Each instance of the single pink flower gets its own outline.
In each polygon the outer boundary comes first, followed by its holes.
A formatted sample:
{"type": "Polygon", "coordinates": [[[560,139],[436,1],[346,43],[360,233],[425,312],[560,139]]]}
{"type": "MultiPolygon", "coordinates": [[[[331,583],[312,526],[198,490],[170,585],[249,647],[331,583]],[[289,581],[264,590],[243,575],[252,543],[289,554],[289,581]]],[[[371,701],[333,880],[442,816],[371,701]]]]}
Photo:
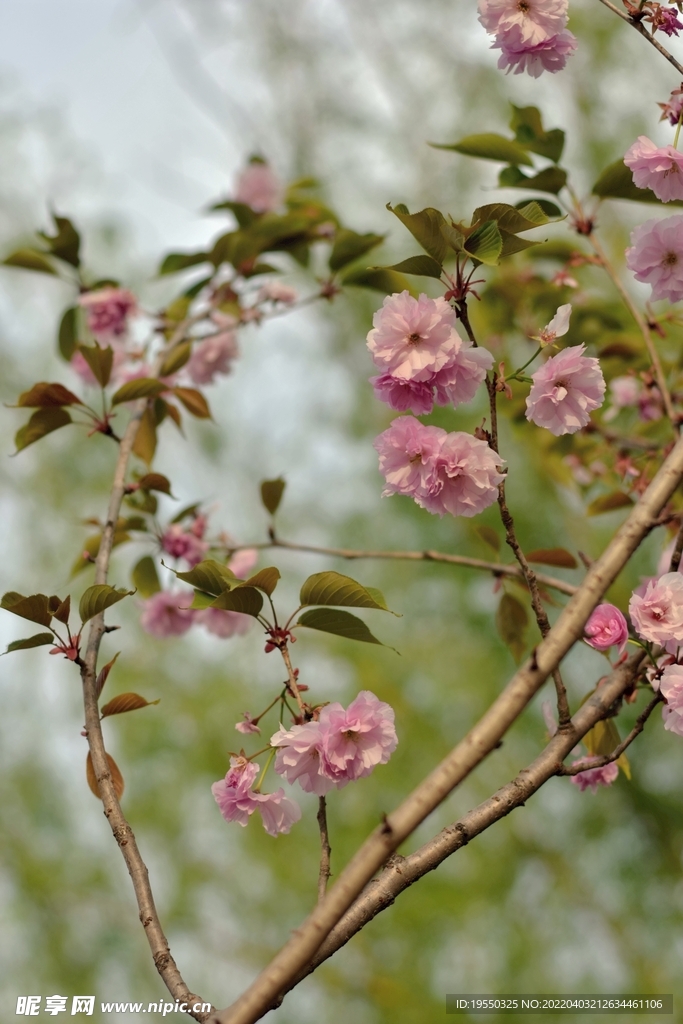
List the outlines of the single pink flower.
{"type": "Polygon", "coordinates": [[[455,313],[443,297],[432,299],[423,293],[416,300],[406,291],[385,297],[382,309],[376,312],[373,318],[373,328],[367,335],[367,345],[375,363],[382,372],[404,380],[427,381],[439,370],[452,363],[457,352],[460,339],[455,329],[455,313]]]}
{"type": "Polygon", "coordinates": [[[651,189],[658,198],[664,202],[683,198],[683,154],[670,145],[659,147],[646,136],[640,136],[624,155],[624,164],[632,170],[634,184],[640,189],[651,189]]]}
{"type": "Polygon", "coordinates": [[[576,775],[570,777],[570,781],[582,791],[590,787],[594,794],[599,785],[609,786],[616,780],[619,773],[619,768],[615,761],[601,767],[590,768],[591,763],[600,759],[595,756],[583,758],[573,762],[572,767],[584,764],[588,767],[576,775]]]}
{"type": "Polygon", "coordinates": [[[295,801],[286,796],[283,789],[279,789],[269,794],[252,794],[257,803],[256,809],[261,815],[264,829],[272,836],[276,836],[281,833],[289,833],[291,826],[301,819],[302,813],[300,807],[295,801]]]}
{"type": "Polygon", "coordinates": [[[635,228],[631,235],[632,246],[626,249],[626,262],[638,281],[649,283],[652,287],[652,301],[665,298],[674,303],[683,297],[683,215],[679,214],[659,220],[651,219],[635,228]]]}
{"type": "Polygon", "coordinates": [[[247,548],[234,553],[228,562],[228,567],[238,578],[243,579],[247,578],[251,573],[255,566],[258,559],[259,553],[257,549],[249,549],[247,548]]]}
{"type": "Polygon", "coordinates": [[[665,729],[683,737],[683,666],[677,665],[669,665],[662,673],[659,689],[667,701],[662,710],[665,729]]]}
{"type": "Polygon", "coordinates": [[[508,73],[514,69],[514,74],[528,73],[531,77],[537,78],[545,71],[556,73],[564,69],[567,59],[577,48],[577,38],[567,29],[535,44],[519,43],[514,35],[498,35],[490,48],[502,50],[497,66],[508,73]]]}
{"type": "Polygon", "coordinates": [[[403,379],[395,377],[388,373],[370,378],[370,382],[373,386],[375,397],[396,411],[403,412],[410,411],[416,416],[427,415],[433,411],[434,399],[433,387],[431,383],[403,379]]]}
{"type": "Polygon", "coordinates": [[[379,455],[379,468],[386,481],[383,497],[398,494],[409,495],[420,505],[425,507],[425,502],[438,494],[442,486],[437,473],[436,460],[447,432],[437,427],[427,427],[412,417],[406,416],[395,419],[389,428],[377,437],[373,444],[379,455]]]}
{"type": "Polygon", "coordinates": [[[252,717],[249,712],[243,712],[243,721],[236,723],[235,728],[237,731],[243,734],[260,734],[261,730],[252,717]]]}
{"type": "Polygon", "coordinates": [[[586,642],[596,650],[604,651],[613,646],[618,646],[620,655],[624,652],[628,639],[628,626],[625,618],[621,611],[613,605],[608,603],[604,603],[597,606],[592,613],[585,626],[586,642]]]}
{"type": "Polygon", "coordinates": [[[643,595],[633,593],[629,605],[629,613],[634,626],[641,638],[663,646],[671,644],[675,647],[679,643],[683,642],[683,575],[669,572],[648,583],[643,595]]]}
{"type": "Polygon", "coordinates": [[[674,127],[678,125],[683,109],[683,86],[672,91],[669,100],[665,103],[658,104],[663,110],[660,120],[664,120],[668,118],[670,124],[674,127]]]}
{"type": "Polygon", "coordinates": [[[271,212],[279,208],[284,197],[282,184],[270,166],[265,161],[254,159],[242,171],[237,179],[234,194],[234,201],[250,206],[254,210],[261,213],[271,212]]]}
{"type": "Polygon", "coordinates": [[[213,382],[217,374],[230,374],[232,361],[238,356],[239,352],[236,335],[231,331],[226,331],[207,337],[194,345],[191,357],[186,365],[186,369],[190,378],[195,385],[206,385],[213,382]]]}
{"type": "Polygon", "coordinates": [[[476,515],[495,502],[498,497],[498,485],[506,478],[498,471],[503,461],[484,440],[480,440],[465,432],[458,431],[449,433],[443,440],[436,461],[437,476],[440,487],[425,495],[421,503],[428,511],[441,516],[446,513],[456,516],[470,517],[476,515]]]}
{"type": "Polygon", "coordinates": [[[298,805],[284,794],[284,790],[280,788],[276,792],[268,794],[256,793],[252,788],[259,771],[258,766],[242,757],[232,757],[230,761],[231,767],[223,780],[213,783],[211,788],[222,815],[227,822],[234,821],[245,827],[250,816],[255,810],[261,814],[264,828],[271,835],[288,832],[293,824],[301,818],[301,811],[298,805]]]}
{"type": "Polygon", "coordinates": [[[275,771],[286,778],[289,783],[298,782],[304,791],[322,796],[335,786],[335,780],[321,774],[321,753],[324,736],[320,722],[313,721],[300,725],[295,725],[287,731],[282,726],[270,739],[271,746],[279,748],[276,756],[275,771]]]}
{"type": "Polygon", "coordinates": [[[532,376],[533,383],[526,401],[526,418],[537,425],[547,429],[557,436],[567,433],[573,433],[587,425],[590,419],[590,412],[602,405],[606,386],[598,359],[583,356],[584,344],[567,348],[549,359],[532,376]]]}
{"type": "Polygon", "coordinates": [[[210,607],[196,612],[196,621],[205,627],[209,633],[224,639],[239,635],[245,635],[250,629],[255,621],[252,616],[242,613],[210,607]]]}
{"type": "Polygon", "coordinates": [[[321,772],[339,785],[369,775],[376,765],[386,763],[396,747],[398,742],[394,725],[394,710],[386,703],[381,701],[369,691],[361,691],[345,711],[339,703],[329,704],[321,710],[319,719],[323,737],[321,752],[321,772]]]}
{"type": "Polygon", "coordinates": [[[141,626],[145,631],[154,636],[162,638],[182,635],[189,630],[195,619],[195,611],[190,609],[194,596],[193,591],[159,591],[143,603],[143,609],[141,617],[141,626]]]}
{"type": "Polygon", "coordinates": [[[563,31],[567,22],[568,0],[478,0],[479,20],[488,33],[497,35],[502,33],[513,37],[519,45],[535,45],[563,31]]]}
{"type": "Polygon", "coordinates": [[[85,310],[88,328],[98,340],[114,341],[126,333],[128,318],[137,311],[137,302],[135,297],[129,290],[113,287],[107,287],[93,291],[84,293],[79,298],[79,305],[85,310]]]}

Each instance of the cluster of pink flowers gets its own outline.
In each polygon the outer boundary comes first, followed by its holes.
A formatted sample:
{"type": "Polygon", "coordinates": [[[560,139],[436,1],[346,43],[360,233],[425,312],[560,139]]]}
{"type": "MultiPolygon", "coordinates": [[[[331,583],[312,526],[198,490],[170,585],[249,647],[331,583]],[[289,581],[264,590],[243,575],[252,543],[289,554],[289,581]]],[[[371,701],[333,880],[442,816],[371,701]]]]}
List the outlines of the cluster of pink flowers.
{"type": "Polygon", "coordinates": [[[126,335],[129,317],[138,311],[136,297],[128,290],[116,287],[107,287],[84,293],[79,297],[79,304],[85,311],[88,328],[99,342],[108,344],[126,335]]]}
{"type": "Polygon", "coordinates": [[[346,710],[338,703],[329,704],[321,708],[318,719],[286,730],[282,726],[271,738],[271,746],[279,748],[274,769],[291,783],[298,782],[304,791],[324,796],[331,788],[341,788],[349,782],[369,775],[377,765],[386,763],[397,746],[393,709],[369,691],[361,691],[346,710]]]}
{"type": "Polygon", "coordinates": [[[585,345],[568,347],[546,361],[543,366],[532,375],[533,384],[526,402],[526,418],[537,425],[547,429],[557,436],[578,431],[587,425],[590,419],[590,412],[600,407],[603,403],[606,386],[599,362],[596,358],[583,356],[585,345]]]}
{"type": "Polygon", "coordinates": [[[501,50],[498,67],[518,74],[525,71],[533,77],[539,77],[545,70],[554,73],[565,68],[567,58],[576,48],[576,38],[566,27],[568,12],[568,0],[479,0],[479,20],[486,30],[495,37],[491,48],[501,50]]]}
{"type": "Polygon", "coordinates": [[[652,219],[635,228],[631,235],[631,246],[626,249],[626,259],[628,267],[633,271],[636,280],[650,284],[652,288],[651,300],[666,299],[675,302],[683,298],[683,215],[679,214],[662,220],[652,219]]]}
{"type": "Polygon", "coordinates": [[[297,803],[286,796],[282,787],[270,794],[262,794],[253,788],[259,769],[257,765],[242,757],[230,757],[230,769],[223,780],[213,783],[211,789],[222,815],[227,822],[235,821],[242,826],[246,825],[251,814],[257,811],[261,814],[264,828],[270,835],[276,836],[280,833],[288,833],[294,823],[301,818],[301,810],[297,803]]]}
{"type": "Polygon", "coordinates": [[[670,145],[658,147],[647,136],[640,136],[624,155],[624,164],[632,170],[634,183],[638,188],[651,189],[660,200],[664,202],[683,198],[683,154],[670,145]]]}
{"type": "Polygon", "coordinates": [[[628,624],[622,612],[612,604],[602,603],[595,608],[585,626],[586,642],[596,650],[605,651],[617,645],[622,655],[628,641],[628,624]]]}
{"type": "Polygon", "coordinates": [[[181,523],[173,523],[168,526],[160,538],[162,550],[177,559],[183,558],[191,568],[198,564],[205,556],[209,549],[209,545],[203,538],[206,526],[205,516],[197,516],[187,530],[181,523]]]}
{"type": "Polygon", "coordinates": [[[493,364],[493,356],[486,349],[474,347],[469,340],[462,340],[456,329],[454,311],[442,296],[433,300],[423,293],[416,300],[406,290],[385,298],[382,308],[374,314],[372,330],[367,335],[367,345],[381,374],[371,379],[377,397],[397,411],[411,411],[418,415],[429,414],[435,404],[456,406],[471,400],[493,364]]]}
{"type": "Polygon", "coordinates": [[[484,510],[498,498],[498,485],[505,479],[498,469],[503,461],[484,441],[459,431],[449,433],[435,426],[425,426],[411,416],[395,419],[390,427],[375,439],[374,446],[379,454],[379,467],[386,480],[383,496],[398,494],[409,495],[422,507],[434,514],[442,516],[446,513],[470,517],[484,510]]]}
{"type": "Polygon", "coordinates": [[[281,182],[268,163],[258,158],[252,158],[248,165],[242,170],[237,179],[234,191],[234,201],[250,206],[254,211],[261,213],[271,212],[277,210],[283,202],[284,192],[281,182]]]}

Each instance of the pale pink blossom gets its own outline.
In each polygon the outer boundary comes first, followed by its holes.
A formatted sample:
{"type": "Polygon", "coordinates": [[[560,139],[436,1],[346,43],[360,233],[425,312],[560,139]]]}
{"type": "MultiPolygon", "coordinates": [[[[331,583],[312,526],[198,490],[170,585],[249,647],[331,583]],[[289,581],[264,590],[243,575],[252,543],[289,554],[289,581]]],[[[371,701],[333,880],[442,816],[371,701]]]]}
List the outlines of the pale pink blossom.
{"type": "Polygon", "coordinates": [[[160,538],[162,550],[177,559],[182,558],[186,560],[191,568],[202,561],[209,549],[209,544],[198,538],[193,531],[186,531],[182,525],[177,523],[171,523],[160,538]]]}
{"type": "Polygon", "coordinates": [[[237,731],[243,734],[260,734],[261,730],[252,717],[249,712],[243,712],[243,721],[236,723],[235,728],[237,731]]]}
{"type": "Polygon", "coordinates": [[[280,303],[284,305],[289,305],[295,302],[298,298],[298,294],[296,290],[278,280],[274,280],[262,286],[257,293],[257,303],[260,304],[266,302],[280,303]]]}
{"type": "Polygon", "coordinates": [[[425,426],[411,416],[396,418],[389,428],[377,437],[373,444],[379,455],[379,468],[386,481],[383,496],[398,494],[409,495],[420,505],[424,507],[427,500],[437,496],[442,487],[435,464],[447,431],[437,427],[425,426]]]}
{"type": "Polygon", "coordinates": [[[276,756],[275,771],[286,778],[289,783],[298,782],[304,791],[322,796],[335,786],[335,780],[321,773],[321,761],[324,733],[320,721],[313,721],[300,725],[295,725],[287,731],[281,724],[279,731],[271,737],[270,745],[279,748],[276,756]]]}
{"type": "Polygon", "coordinates": [[[567,59],[577,47],[577,39],[568,29],[534,44],[518,43],[513,35],[508,36],[498,35],[492,45],[492,49],[501,49],[497,67],[507,73],[514,69],[514,74],[528,73],[531,77],[537,78],[545,71],[556,73],[564,69],[567,59]]]}
{"type": "Polygon", "coordinates": [[[683,297],[683,215],[679,214],[661,220],[651,219],[635,228],[631,235],[632,245],[626,249],[626,259],[628,267],[633,271],[636,280],[650,284],[652,288],[651,300],[667,299],[674,303],[683,297]]]}
{"type": "Polygon", "coordinates": [[[383,373],[405,380],[429,381],[434,374],[447,365],[451,365],[458,350],[459,337],[455,329],[455,313],[443,297],[432,299],[423,293],[416,300],[405,290],[385,298],[381,309],[376,312],[373,318],[373,329],[368,333],[367,344],[375,363],[383,373]]]}
{"type": "Polygon", "coordinates": [[[567,22],[568,0],[478,0],[479,20],[488,33],[497,35],[502,34],[513,37],[519,45],[535,45],[563,31],[567,22]]]}
{"type": "Polygon", "coordinates": [[[79,298],[79,304],[85,311],[88,328],[98,340],[114,341],[126,333],[128,318],[137,311],[137,302],[135,296],[128,290],[115,287],[107,287],[93,291],[84,293],[79,298]]]}
{"type": "Polygon", "coordinates": [[[604,603],[597,606],[592,613],[585,626],[586,642],[596,650],[604,651],[613,646],[619,646],[619,654],[622,654],[628,641],[628,626],[625,618],[621,611],[613,605],[608,603],[604,603]]]}
{"type": "Polygon", "coordinates": [[[320,711],[320,725],[324,736],[321,754],[321,770],[329,778],[341,785],[370,774],[376,765],[386,763],[398,744],[394,723],[394,711],[387,703],[380,701],[371,691],[361,691],[345,711],[339,703],[333,703],[326,706],[320,711]]]}
{"type": "Polygon", "coordinates": [[[301,818],[302,814],[300,807],[295,801],[286,796],[283,789],[279,789],[269,794],[253,794],[257,804],[256,810],[261,814],[264,829],[272,836],[276,836],[281,833],[288,833],[293,825],[301,818]]]}
{"type": "Polygon", "coordinates": [[[231,757],[230,762],[231,767],[224,779],[212,784],[212,793],[225,820],[229,822],[235,821],[242,826],[246,825],[251,814],[257,811],[261,814],[264,828],[272,836],[288,832],[293,824],[301,818],[301,811],[298,805],[284,794],[284,790],[280,788],[275,793],[265,794],[254,792],[252,787],[259,772],[258,765],[248,761],[243,757],[231,757]]]}
{"type": "Polygon", "coordinates": [[[228,563],[228,567],[239,579],[246,579],[255,567],[259,554],[257,549],[244,549],[234,553],[228,563]]]}
{"type": "Polygon", "coordinates": [[[245,635],[249,630],[255,621],[252,616],[242,613],[210,607],[196,612],[196,621],[203,626],[212,634],[224,639],[239,635],[245,635]]]}
{"type": "Polygon", "coordinates": [[[253,160],[242,171],[237,179],[234,192],[234,201],[250,206],[254,210],[261,213],[274,211],[281,205],[284,195],[282,184],[270,166],[262,160],[253,160]]]}
{"type": "Polygon", "coordinates": [[[600,767],[591,768],[590,764],[600,759],[595,756],[580,759],[572,763],[572,767],[584,764],[588,767],[576,775],[570,777],[571,782],[582,791],[590,787],[594,794],[599,785],[609,786],[615,781],[619,773],[618,766],[615,761],[600,767]]]}
{"type": "Polygon", "coordinates": [[[665,103],[658,104],[663,110],[660,120],[668,119],[672,126],[677,126],[683,110],[683,86],[672,91],[669,100],[665,103]]]}
{"type": "Polygon", "coordinates": [[[549,359],[532,376],[533,383],[526,401],[526,418],[537,425],[547,429],[557,436],[568,433],[573,433],[587,425],[590,419],[590,412],[602,405],[606,386],[598,359],[583,356],[584,344],[567,348],[549,359]]]}
{"type": "Polygon", "coordinates": [[[162,638],[181,635],[187,632],[195,620],[195,611],[190,609],[194,596],[193,591],[159,591],[144,602],[141,618],[141,626],[145,631],[154,636],[162,638]]]}
{"type": "Polygon", "coordinates": [[[498,497],[498,486],[506,478],[498,471],[503,461],[485,441],[476,438],[466,432],[456,431],[448,434],[443,440],[436,461],[439,486],[426,495],[420,504],[434,514],[442,515],[446,513],[468,517],[476,515],[495,502],[498,497]]]}
{"type": "Polygon", "coordinates": [[[432,412],[434,404],[434,389],[432,383],[403,379],[395,377],[390,374],[384,374],[370,378],[370,382],[373,386],[375,397],[396,411],[402,412],[411,411],[415,416],[426,415],[432,412]]]}
{"type": "Polygon", "coordinates": [[[230,374],[232,361],[238,356],[239,352],[236,335],[231,331],[226,331],[207,337],[194,345],[191,357],[186,365],[187,374],[195,385],[206,385],[212,383],[217,374],[230,374]]]}
{"type": "Polygon", "coordinates": [[[609,387],[611,409],[605,414],[604,419],[612,419],[620,409],[638,405],[642,387],[641,382],[634,376],[625,375],[611,379],[609,387]]]}
{"type": "Polygon", "coordinates": [[[474,347],[469,341],[456,336],[456,350],[450,362],[435,374],[432,381],[435,388],[437,405],[452,405],[455,409],[458,405],[471,401],[480,385],[493,365],[493,355],[484,347],[474,347]]]}
{"type": "Polygon", "coordinates": [[[551,320],[540,332],[538,339],[543,345],[551,344],[558,337],[564,336],[568,332],[572,308],[572,304],[566,304],[559,307],[551,320]]]}
{"type": "Polygon", "coordinates": [[[683,737],[683,666],[677,665],[672,665],[664,669],[662,674],[659,688],[661,693],[666,699],[666,703],[662,709],[665,729],[683,737]]]}
{"type": "Polygon", "coordinates": [[[566,287],[576,289],[579,287],[579,283],[577,279],[570,274],[567,270],[563,268],[554,274],[551,280],[552,284],[558,287],[566,287]]]}
{"type": "Polygon", "coordinates": [[[663,646],[670,644],[674,645],[683,641],[683,574],[669,572],[648,583],[643,594],[633,593],[629,605],[629,612],[633,625],[641,638],[663,646]]]}
{"type": "Polygon", "coordinates": [[[670,145],[659,147],[646,136],[640,136],[624,155],[624,164],[632,170],[634,184],[639,188],[652,190],[657,197],[664,202],[683,198],[683,154],[670,145]]]}

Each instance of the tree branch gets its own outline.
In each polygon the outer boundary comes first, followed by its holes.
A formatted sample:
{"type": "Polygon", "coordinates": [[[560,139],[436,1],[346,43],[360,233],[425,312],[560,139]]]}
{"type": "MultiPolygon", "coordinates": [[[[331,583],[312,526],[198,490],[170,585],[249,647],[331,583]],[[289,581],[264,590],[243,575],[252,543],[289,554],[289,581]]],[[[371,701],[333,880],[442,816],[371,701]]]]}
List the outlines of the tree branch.
{"type": "Polygon", "coordinates": [[[637,21],[611,3],[610,0],[600,0],[604,5],[623,20],[624,20],[632,26],[674,66],[681,76],[683,76],[683,67],[663,45],[656,39],[654,35],[648,32],[641,21],[637,21]]]}
{"type": "MultiPolygon", "coordinates": [[[[240,998],[230,1007],[218,1013],[212,1020],[221,1024],[254,1024],[298,975],[373,876],[399,846],[468,774],[495,748],[512,724],[581,635],[588,617],[635,550],[652,528],[657,516],[683,478],[683,440],[679,440],[645,492],[603,553],[589,569],[582,585],[563,610],[548,636],[541,641],[531,660],[519,669],[482,718],[434,770],[371,835],[356,853],[322,901],[296,931],[289,941],[240,998]]],[[[562,742],[567,734],[557,733],[562,742]]]]}
{"type": "Polygon", "coordinates": [[[326,811],[326,798],[324,795],[319,797],[319,807],[317,815],[317,819],[319,827],[321,844],[321,855],[318,884],[318,902],[322,901],[326,894],[327,886],[331,873],[330,867],[331,857],[331,849],[329,841],[329,836],[326,811]]]}

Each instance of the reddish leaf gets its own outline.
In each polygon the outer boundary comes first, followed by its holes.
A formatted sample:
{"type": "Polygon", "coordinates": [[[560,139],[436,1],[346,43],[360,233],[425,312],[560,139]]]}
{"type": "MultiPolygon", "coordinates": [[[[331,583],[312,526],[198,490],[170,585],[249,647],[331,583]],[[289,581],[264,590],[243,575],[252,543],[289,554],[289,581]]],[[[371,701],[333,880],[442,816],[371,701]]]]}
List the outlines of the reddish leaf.
{"type": "Polygon", "coordinates": [[[28,391],[21,394],[17,402],[17,407],[40,407],[44,408],[66,406],[76,404],[83,404],[78,397],[62,385],[58,383],[38,382],[28,391]]]}
{"type": "Polygon", "coordinates": [[[150,702],[143,697],[133,692],[129,692],[116,696],[101,709],[101,717],[103,718],[141,708],[158,704],[160,699],[150,702]]]}
{"type": "Polygon", "coordinates": [[[192,415],[198,418],[204,418],[211,419],[211,413],[207,402],[204,396],[198,390],[191,388],[177,387],[172,390],[179,400],[192,415]]]}
{"type": "MultiPolygon", "coordinates": [[[[107,753],[106,755],[109,767],[111,778],[117,799],[120,801],[124,791],[125,785],[122,775],[114,759],[107,753]]],[[[88,786],[95,796],[100,800],[100,794],[90,752],[88,752],[86,763],[86,775],[88,786]]]]}
{"type": "Polygon", "coordinates": [[[117,652],[111,660],[102,668],[97,677],[96,684],[96,696],[98,699],[106,682],[109,674],[118,657],[121,652],[117,652]]]}
{"type": "Polygon", "coordinates": [[[571,553],[563,548],[559,547],[548,549],[537,549],[531,552],[527,553],[526,557],[529,562],[574,569],[578,566],[577,561],[571,553]]]}

